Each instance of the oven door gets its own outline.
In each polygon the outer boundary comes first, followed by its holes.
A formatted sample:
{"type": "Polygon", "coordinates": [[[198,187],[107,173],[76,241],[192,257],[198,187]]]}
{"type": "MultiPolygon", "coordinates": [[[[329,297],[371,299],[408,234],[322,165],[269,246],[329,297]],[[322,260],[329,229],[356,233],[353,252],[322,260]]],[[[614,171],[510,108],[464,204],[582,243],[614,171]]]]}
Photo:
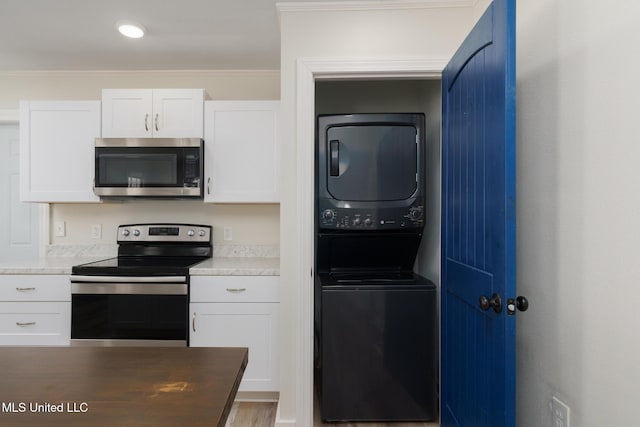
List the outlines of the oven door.
{"type": "Polygon", "coordinates": [[[186,346],[188,337],[188,286],[186,282],[172,283],[185,277],[114,277],[92,276],[72,276],[71,345],[80,346],[186,346]]]}
{"type": "Polygon", "coordinates": [[[147,197],[191,197],[198,198],[204,196],[201,183],[203,170],[203,144],[201,139],[142,139],[98,138],[95,145],[95,178],[94,191],[97,196],[108,197],[140,196],[147,197]]]}

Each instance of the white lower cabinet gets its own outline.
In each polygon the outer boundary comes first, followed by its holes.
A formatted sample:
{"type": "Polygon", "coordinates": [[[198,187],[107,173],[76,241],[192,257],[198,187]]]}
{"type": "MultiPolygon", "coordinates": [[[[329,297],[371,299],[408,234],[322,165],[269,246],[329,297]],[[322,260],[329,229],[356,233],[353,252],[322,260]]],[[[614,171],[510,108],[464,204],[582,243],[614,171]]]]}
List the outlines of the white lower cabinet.
{"type": "Polygon", "coordinates": [[[0,345],[68,346],[70,342],[71,314],[71,298],[69,281],[67,275],[2,275],[0,279],[0,345]]]}
{"type": "Polygon", "coordinates": [[[247,347],[249,351],[249,361],[239,391],[278,391],[278,365],[279,325],[278,278],[274,276],[191,276],[190,329],[190,347],[247,347]]]}

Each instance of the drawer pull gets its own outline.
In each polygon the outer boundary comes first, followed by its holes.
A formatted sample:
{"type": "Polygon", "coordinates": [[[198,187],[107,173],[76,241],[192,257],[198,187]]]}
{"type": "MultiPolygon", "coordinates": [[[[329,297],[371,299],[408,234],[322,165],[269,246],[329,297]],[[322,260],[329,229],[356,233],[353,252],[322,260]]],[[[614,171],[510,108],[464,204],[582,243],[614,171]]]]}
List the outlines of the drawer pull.
{"type": "Polygon", "coordinates": [[[33,287],[16,287],[16,290],[19,291],[33,291],[37,288],[33,287]]]}
{"type": "Polygon", "coordinates": [[[227,291],[233,293],[238,293],[245,292],[246,290],[246,288],[226,288],[227,291]]]}
{"type": "Polygon", "coordinates": [[[16,325],[19,326],[32,326],[36,324],[36,322],[16,322],[16,325]]]}

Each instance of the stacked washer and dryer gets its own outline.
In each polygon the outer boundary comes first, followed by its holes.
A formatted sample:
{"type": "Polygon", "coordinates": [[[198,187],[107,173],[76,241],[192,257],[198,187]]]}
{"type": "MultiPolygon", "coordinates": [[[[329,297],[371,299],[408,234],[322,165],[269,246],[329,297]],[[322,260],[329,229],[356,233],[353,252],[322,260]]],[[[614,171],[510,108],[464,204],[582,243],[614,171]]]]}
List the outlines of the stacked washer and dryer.
{"type": "Polygon", "coordinates": [[[321,418],[326,421],[424,421],[437,419],[438,371],[437,304],[436,287],[431,281],[414,273],[413,269],[423,232],[425,215],[438,214],[424,202],[425,114],[366,114],[320,115],[317,122],[316,178],[315,349],[316,382],[321,406],[321,418]]]}

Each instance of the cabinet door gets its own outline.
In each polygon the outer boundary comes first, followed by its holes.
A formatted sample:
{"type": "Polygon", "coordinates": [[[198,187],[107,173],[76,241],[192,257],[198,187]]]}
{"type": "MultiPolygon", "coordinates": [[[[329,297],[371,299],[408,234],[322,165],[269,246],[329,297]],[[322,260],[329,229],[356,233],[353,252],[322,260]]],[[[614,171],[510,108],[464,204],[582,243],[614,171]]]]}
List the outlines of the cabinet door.
{"type": "Polygon", "coordinates": [[[205,105],[205,171],[206,179],[205,202],[226,203],[279,203],[278,142],[278,119],[279,101],[207,101],[205,105]]]}
{"type": "Polygon", "coordinates": [[[20,201],[37,202],[96,202],[100,200],[93,192],[94,162],[94,139],[100,136],[100,101],[20,101],[20,201]]]}
{"type": "Polygon", "coordinates": [[[249,361],[240,386],[240,391],[278,391],[278,308],[279,304],[275,303],[190,303],[190,310],[191,316],[190,347],[249,347],[249,361]]]}
{"type": "Polygon", "coordinates": [[[153,92],[153,119],[152,128],[154,137],[203,138],[204,106],[204,90],[200,89],[155,89],[153,92]]]}
{"type": "Polygon", "coordinates": [[[152,99],[153,91],[150,89],[102,89],[102,137],[152,137],[153,122],[152,99]]]}

